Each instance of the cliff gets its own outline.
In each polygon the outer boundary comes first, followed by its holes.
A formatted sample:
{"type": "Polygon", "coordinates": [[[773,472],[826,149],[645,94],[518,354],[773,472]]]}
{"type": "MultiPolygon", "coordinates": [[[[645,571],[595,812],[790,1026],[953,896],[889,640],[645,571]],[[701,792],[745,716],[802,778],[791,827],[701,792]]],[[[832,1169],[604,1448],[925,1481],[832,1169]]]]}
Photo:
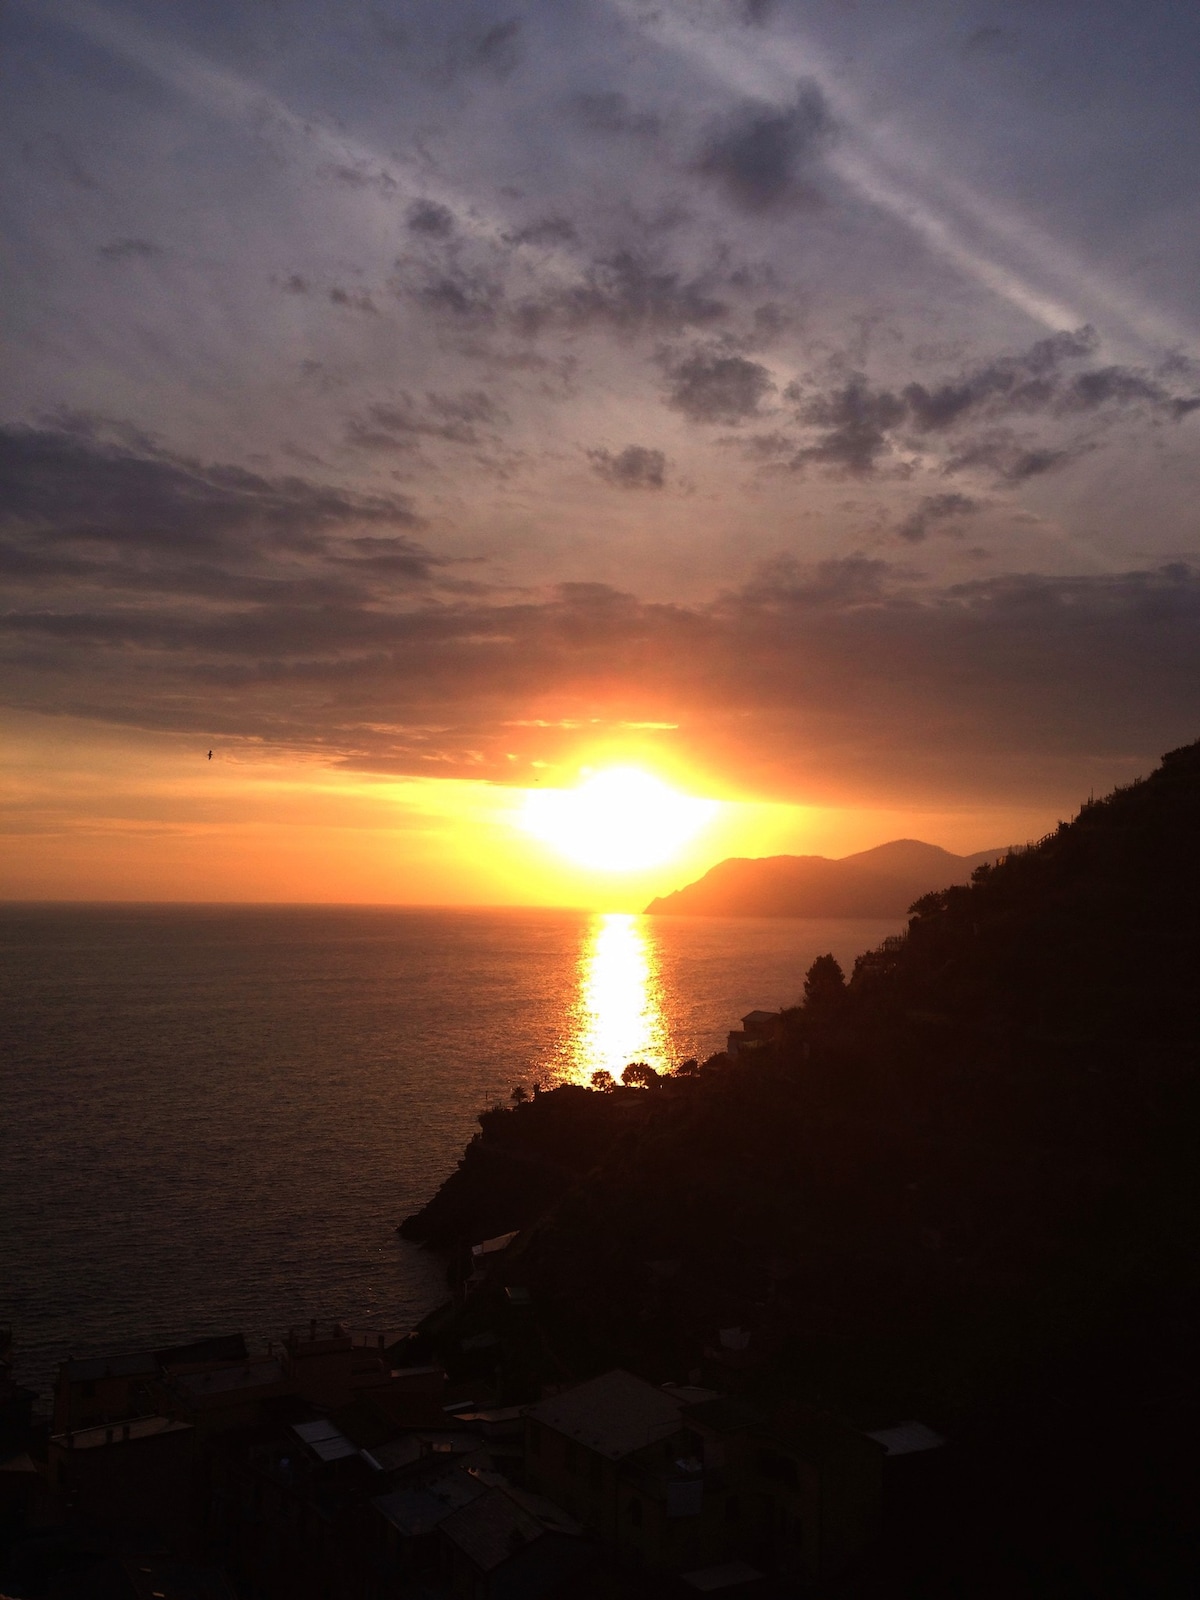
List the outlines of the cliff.
{"type": "Polygon", "coordinates": [[[976,867],[993,862],[1006,852],[994,850],[963,857],[916,840],[898,840],[838,860],[819,856],[779,856],[764,858],[730,858],[716,865],[699,880],[649,903],[646,912],[659,915],[798,917],[902,917],[914,900],[934,887],[967,883],[976,867]]]}
{"type": "MultiPolygon", "coordinates": [[[[1171,753],[1149,778],[1088,806],[1038,845],[920,899],[904,936],[861,956],[847,985],[825,984],[783,1021],[774,1047],[640,1089],[575,1095],[575,1130],[558,1142],[559,1183],[506,1225],[525,1227],[500,1280],[527,1286],[532,1306],[518,1329],[483,1294],[467,1304],[468,1325],[497,1327],[498,1381],[513,1391],[620,1363],[661,1379],[700,1370],[715,1386],[794,1396],[873,1426],[918,1415],[951,1436],[957,1453],[952,1495],[926,1550],[961,1570],[1010,1561],[1008,1592],[1193,1593],[1191,1429],[1200,1419],[1194,1348],[1200,1332],[1200,984],[1200,744],[1171,753]],[[1027,1588],[1028,1570],[1070,1573],[1066,1588],[1027,1588]],[[610,1136],[583,1140],[589,1105],[610,1136]],[[612,1118],[623,1098],[638,1110],[618,1134],[612,1118]],[[717,1330],[736,1327],[745,1349],[724,1350],[717,1330]],[[1175,1562],[1188,1567],[1182,1588],[1167,1580],[1175,1562]]],[[[532,1107],[499,1114],[510,1150],[537,1126],[532,1107]]]]}

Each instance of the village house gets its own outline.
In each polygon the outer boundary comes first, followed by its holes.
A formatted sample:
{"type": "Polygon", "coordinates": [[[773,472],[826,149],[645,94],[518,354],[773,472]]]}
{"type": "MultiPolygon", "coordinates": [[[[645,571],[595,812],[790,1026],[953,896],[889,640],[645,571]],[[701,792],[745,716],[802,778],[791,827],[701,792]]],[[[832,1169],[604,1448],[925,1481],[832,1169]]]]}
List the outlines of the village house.
{"type": "Polygon", "coordinates": [[[468,1600],[533,1600],[549,1592],[564,1593],[563,1584],[596,1560],[596,1547],[583,1537],[581,1526],[546,1498],[519,1488],[500,1474],[472,1468],[471,1476],[484,1491],[440,1521],[437,1532],[443,1551],[442,1571],[452,1595],[468,1600]]]}
{"type": "Polygon", "coordinates": [[[727,1036],[726,1053],[732,1060],[740,1054],[767,1048],[777,1038],[781,1025],[781,1012],[756,1009],[742,1017],[742,1029],[730,1031],[727,1036]]]}
{"type": "Polygon", "coordinates": [[[50,1436],[46,1469],[50,1486],[69,1521],[83,1527],[147,1539],[153,1544],[181,1550],[190,1543],[193,1521],[194,1430],[188,1423],[163,1416],[140,1416],[121,1423],[103,1424],[50,1436]]]}
{"type": "Polygon", "coordinates": [[[637,1564],[656,1570],[679,1571],[736,1558],[800,1576],[824,1578],[839,1571],[867,1549],[877,1532],[884,1448],[839,1421],[792,1408],[771,1415],[707,1391],[654,1385],[618,1369],[527,1408],[526,1471],[528,1482],[637,1564]]]}

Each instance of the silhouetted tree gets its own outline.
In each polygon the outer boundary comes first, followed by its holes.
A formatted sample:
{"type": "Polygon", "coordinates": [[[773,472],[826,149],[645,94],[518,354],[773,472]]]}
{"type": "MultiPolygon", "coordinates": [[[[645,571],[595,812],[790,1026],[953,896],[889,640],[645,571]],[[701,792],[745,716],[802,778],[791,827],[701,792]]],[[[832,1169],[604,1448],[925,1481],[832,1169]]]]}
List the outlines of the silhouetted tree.
{"type": "Polygon", "coordinates": [[[694,1058],[690,1058],[676,1065],[675,1071],[675,1075],[688,1077],[696,1075],[699,1071],[699,1066],[698,1061],[694,1058]]]}
{"type": "Polygon", "coordinates": [[[517,1084],[512,1088],[510,1097],[513,1102],[518,1105],[526,1101],[529,1097],[527,1091],[523,1085],[517,1084]]]}
{"type": "Polygon", "coordinates": [[[645,1062],[635,1062],[629,1064],[624,1070],[621,1081],[625,1087],[651,1087],[659,1082],[659,1074],[645,1062]]]}
{"type": "Polygon", "coordinates": [[[590,1086],[593,1090],[601,1092],[608,1092],[615,1089],[616,1083],[612,1073],[605,1069],[598,1069],[591,1074],[590,1081],[590,1086]]]}
{"type": "Polygon", "coordinates": [[[804,1004],[808,1011],[827,1011],[836,1008],[846,995],[846,985],[843,969],[831,953],[817,957],[807,971],[804,982],[804,1004]]]}

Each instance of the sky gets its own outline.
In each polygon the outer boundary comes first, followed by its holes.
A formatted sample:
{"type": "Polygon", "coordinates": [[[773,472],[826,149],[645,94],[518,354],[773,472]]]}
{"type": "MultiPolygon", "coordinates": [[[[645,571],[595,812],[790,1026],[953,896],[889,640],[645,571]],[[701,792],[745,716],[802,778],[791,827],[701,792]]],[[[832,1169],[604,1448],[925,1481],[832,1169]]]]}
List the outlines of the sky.
{"type": "Polygon", "coordinates": [[[653,0],[340,0],[340,4],[7,0],[0,13],[4,355],[0,376],[1,893],[17,898],[638,902],[731,853],[848,852],[903,835],[970,852],[1028,839],[1200,733],[1200,210],[1200,12],[1171,0],[653,0]],[[616,762],[726,804],[668,868],[610,881],[558,859],[519,825],[526,791],[565,787],[616,762]]]}

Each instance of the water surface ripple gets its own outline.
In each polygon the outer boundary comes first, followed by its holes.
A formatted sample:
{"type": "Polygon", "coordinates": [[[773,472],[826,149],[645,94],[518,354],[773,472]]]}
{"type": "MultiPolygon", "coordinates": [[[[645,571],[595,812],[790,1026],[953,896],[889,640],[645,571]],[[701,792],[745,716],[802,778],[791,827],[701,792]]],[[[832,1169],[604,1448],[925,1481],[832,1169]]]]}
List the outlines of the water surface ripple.
{"type": "Polygon", "coordinates": [[[522,1082],[579,1079],[634,1058],[660,1065],[713,1052],[745,1010],[794,1002],[812,957],[830,949],[845,963],[896,928],[888,922],[606,917],[571,911],[178,907],[28,907],[0,907],[0,1093],[5,1131],[0,1176],[0,1322],[13,1321],[21,1376],[41,1388],[61,1355],[240,1329],[261,1338],[314,1316],[380,1328],[406,1327],[442,1296],[442,1263],[397,1238],[394,1224],[424,1201],[453,1166],[481,1108],[522,1082]]]}

